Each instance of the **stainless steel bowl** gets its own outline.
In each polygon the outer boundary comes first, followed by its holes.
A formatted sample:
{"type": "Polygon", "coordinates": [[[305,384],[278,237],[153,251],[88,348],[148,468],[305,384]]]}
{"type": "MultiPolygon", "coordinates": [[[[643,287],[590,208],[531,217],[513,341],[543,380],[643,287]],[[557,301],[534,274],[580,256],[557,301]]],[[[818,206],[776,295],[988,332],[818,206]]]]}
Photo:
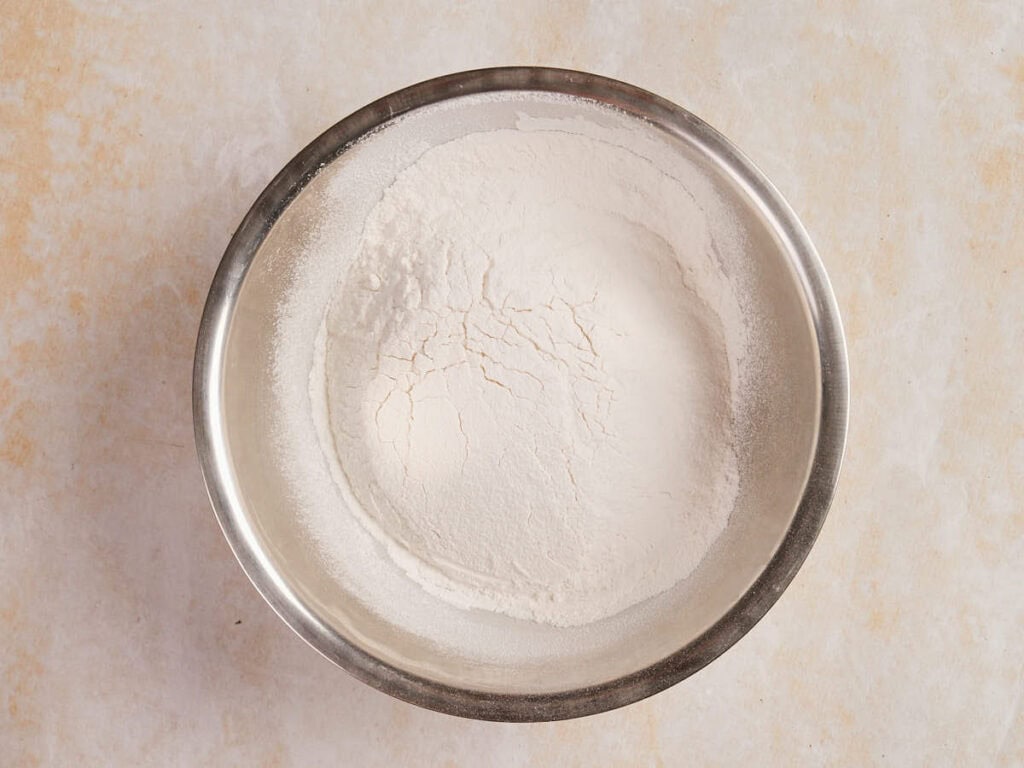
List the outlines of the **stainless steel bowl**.
{"type": "MultiPolygon", "coordinates": [[[[199,331],[194,369],[193,402],[197,448],[212,505],[233,551],[250,579],[282,619],[316,650],[363,681],[401,699],[442,712],[474,718],[513,721],[553,720],[591,714],[637,701],[690,676],[729,648],[764,615],[795,575],[814,542],[832,498],[844,448],[848,406],[847,359],[839,315],[826,274],[798,218],[760,171],[719,133],[682,108],[628,84],[581,72],[541,68],[500,68],[454,74],[415,85],[375,101],[332,127],[297,155],[262,192],[231,241],[213,281],[199,331]],[[615,641],[579,645],[580,651],[513,667],[494,660],[462,658],[401,628],[378,619],[326,574],[297,525],[295,511],[273,451],[267,413],[274,410],[267,361],[273,333],[278,273],[265,243],[287,235],[288,209],[323,168],[347,154],[355,141],[426,106],[468,95],[508,91],[559,93],[611,106],[641,119],[703,167],[734,205],[748,239],[763,334],[762,398],[746,440],[744,486],[729,528],[697,572],[644,621],[621,624],[615,641]]],[[[576,647],[570,634],[564,647],[576,647]]]]}

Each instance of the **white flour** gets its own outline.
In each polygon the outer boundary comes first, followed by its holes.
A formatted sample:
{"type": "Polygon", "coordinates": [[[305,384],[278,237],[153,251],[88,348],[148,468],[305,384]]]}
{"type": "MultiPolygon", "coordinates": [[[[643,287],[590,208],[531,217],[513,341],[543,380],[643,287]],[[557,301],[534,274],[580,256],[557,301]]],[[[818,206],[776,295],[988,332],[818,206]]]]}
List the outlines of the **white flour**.
{"type": "MultiPolygon", "coordinates": [[[[720,269],[702,197],[628,149],[576,133],[538,129],[482,132],[428,150],[389,187],[368,218],[355,258],[338,283],[322,325],[309,384],[315,426],[335,480],[355,502],[353,512],[408,576],[448,603],[560,626],[582,625],[611,615],[669,588],[693,571],[725,526],[738,493],[732,402],[744,332],[736,299],[720,269]]],[[[342,558],[345,541],[321,524],[316,535],[342,558]]],[[[329,217],[315,245],[326,264],[333,242],[329,217]]],[[[325,196],[323,206],[342,204],[325,196]]]]}

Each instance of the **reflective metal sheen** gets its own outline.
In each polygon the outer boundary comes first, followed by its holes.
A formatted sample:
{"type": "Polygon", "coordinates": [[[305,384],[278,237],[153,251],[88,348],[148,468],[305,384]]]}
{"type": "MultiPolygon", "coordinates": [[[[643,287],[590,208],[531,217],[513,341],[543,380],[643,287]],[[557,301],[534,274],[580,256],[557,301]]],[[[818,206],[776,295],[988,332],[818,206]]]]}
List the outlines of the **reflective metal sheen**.
{"type": "Polygon", "coordinates": [[[193,406],[196,443],[210,499],[227,540],[249,578],[282,619],[316,650],[361,680],[389,694],[424,707],[459,716],[506,721],[544,721],[583,716],[625,705],[656,693],[698,671],[738,641],[773,605],[804,561],[826,517],[840,469],[847,430],[849,387],[845,343],[837,306],[823,266],[796,215],[762,173],[722,135],[686,110],[634,86],[583,72],[543,68],[511,67],[456,73],[408,87],[364,107],[327,130],[289,162],[261,194],[232,238],[212,283],[199,330],[193,377],[193,406]],[[556,92],[608,104],[640,118],[684,143],[725,179],[764,232],[773,263],[764,269],[787,298],[778,312],[790,359],[777,361],[776,392],[791,398],[792,430],[807,447],[787,445],[785,423],[765,439],[767,457],[777,445],[779,462],[792,465],[773,475],[762,492],[764,515],[753,504],[745,534],[748,544],[763,534],[763,547],[748,547],[752,571],[734,592],[709,590],[710,625],[689,637],[679,625],[665,624],[670,651],[650,663],[621,672],[632,657],[624,647],[610,678],[564,675],[597,682],[561,685],[558,668],[486,678],[474,676],[473,667],[440,657],[422,660],[425,651],[387,653],[385,632],[372,641],[332,620],[294,568],[281,565],[302,560],[275,536],[275,517],[288,517],[285,507],[257,508],[267,481],[259,430],[232,412],[234,394],[247,387],[261,361],[248,361],[247,329],[262,321],[258,313],[239,310],[240,294],[263,241],[287,207],[324,166],[341,156],[353,142],[401,115],[424,106],[466,95],[502,91],[556,92]]]}

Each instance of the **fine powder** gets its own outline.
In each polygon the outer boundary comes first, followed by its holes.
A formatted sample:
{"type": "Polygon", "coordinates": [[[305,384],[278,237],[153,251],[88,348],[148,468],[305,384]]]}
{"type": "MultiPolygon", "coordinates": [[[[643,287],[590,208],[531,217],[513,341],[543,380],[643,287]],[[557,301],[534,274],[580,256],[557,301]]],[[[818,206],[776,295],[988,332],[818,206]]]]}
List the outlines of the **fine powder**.
{"type": "MultiPolygon", "coordinates": [[[[428,149],[390,184],[366,221],[359,245],[324,315],[309,381],[313,420],[334,480],[354,503],[336,514],[354,514],[404,572],[431,594],[461,608],[477,608],[558,626],[577,626],[608,617],[670,588],[695,569],[726,525],[738,492],[732,398],[738,365],[732,339],[738,308],[719,265],[705,207],[693,191],[629,149],[589,136],[561,131],[507,129],[472,134],[428,149]]],[[[318,248],[332,248],[329,223],[318,248]]]]}

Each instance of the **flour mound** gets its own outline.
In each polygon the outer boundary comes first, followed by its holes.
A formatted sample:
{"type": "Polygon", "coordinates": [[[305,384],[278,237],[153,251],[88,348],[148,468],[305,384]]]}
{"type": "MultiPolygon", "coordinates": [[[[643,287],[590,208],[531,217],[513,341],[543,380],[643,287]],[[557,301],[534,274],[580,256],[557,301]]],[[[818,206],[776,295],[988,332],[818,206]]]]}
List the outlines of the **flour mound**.
{"type": "Polygon", "coordinates": [[[317,431],[335,480],[356,501],[354,513],[405,573],[433,594],[462,608],[478,608],[559,626],[576,626],[607,617],[673,586],[695,569],[726,524],[738,491],[730,402],[735,363],[727,355],[721,311],[734,300],[715,261],[705,213],[689,190],[634,153],[600,140],[553,130],[504,130],[473,134],[428,150],[390,185],[366,222],[356,258],[338,284],[321,329],[309,385],[317,431]]]}

